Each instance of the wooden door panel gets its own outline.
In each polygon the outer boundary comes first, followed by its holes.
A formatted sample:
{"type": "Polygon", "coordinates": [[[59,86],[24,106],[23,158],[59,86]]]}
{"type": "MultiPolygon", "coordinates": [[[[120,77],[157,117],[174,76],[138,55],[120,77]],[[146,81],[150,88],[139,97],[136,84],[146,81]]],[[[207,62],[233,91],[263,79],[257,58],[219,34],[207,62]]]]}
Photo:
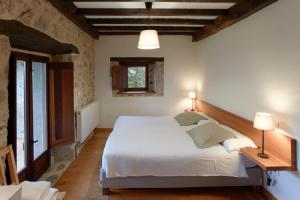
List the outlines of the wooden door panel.
{"type": "Polygon", "coordinates": [[[33,181],[35,181],[39,179],[49,167],[51,165],[50,156],[49,152],[44,152],[40,157],[36,159],[32,167],[32,171],[33,171],[31,179],[33,181]]]}
{"type": "Polygon", "coordinates": [[[72,67],[67,67],[61,68],[61,75],[63,82],[62,80],[61,87],[62,91],[61,100],[61,104],[62,118],[61,116],[62,137],[61,139],[65,142],[69,143],[73,143],[74,141],[74,97],[73,70],[73,64],[72,67]]]}
{"type": "Polygon", "coordinates": [[[126,79],[127,76],[126,75],[127,72],[126,67],[125,67],[121,65],[113,65],[111,69],[112,85],[112,89],[115,90],[119,90],[121,91],[125,89],[127,84],[126,79]]]}
{"type": "Polygon", "coordinates": [[[74,114],[74,76],[73,63],[60,63],[56,62],[50,64],[49,79],[49,87],[50,125],[50,130],[51,146],[58,146],[66,144],[72,144],[75,140],[75,132],[74,125],[75,127],[74,114]]]}
{"type": "Polygon", "coordinates": [[[53,63],[51,63],[49,64],[48,77],[49,82],[48,87],[48,93],[49,111],[49,130],[50,140],[50,144],[52,147],[54,142],[55,144],[56,122],[56,118],[55,113],[56,115],[55,109],[56,105],[55,96],[55,69],[53,63]]]}

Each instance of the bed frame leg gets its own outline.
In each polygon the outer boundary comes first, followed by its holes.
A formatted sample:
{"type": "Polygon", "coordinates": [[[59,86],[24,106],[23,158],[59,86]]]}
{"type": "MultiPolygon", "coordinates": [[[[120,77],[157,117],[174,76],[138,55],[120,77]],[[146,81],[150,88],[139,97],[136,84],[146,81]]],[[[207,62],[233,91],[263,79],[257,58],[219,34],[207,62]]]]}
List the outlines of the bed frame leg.
{"type": "Polygon", "coordinates": [[[102,194],[105,195],[109,195],[110,193],[110,189],[108,188],[102,188],[102,194]]]}

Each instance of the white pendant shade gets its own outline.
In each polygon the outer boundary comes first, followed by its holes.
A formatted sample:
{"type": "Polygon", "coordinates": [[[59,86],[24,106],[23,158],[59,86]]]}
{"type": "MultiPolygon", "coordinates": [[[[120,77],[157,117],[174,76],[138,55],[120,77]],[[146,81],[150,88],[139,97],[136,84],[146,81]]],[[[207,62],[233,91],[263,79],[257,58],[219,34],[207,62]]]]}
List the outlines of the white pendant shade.
{"type": "Polygon", "coordinates": [[[141,31],[138,44],[138,48],[141,49],[156,49],[160,48],[159,40],[158,38],[158,34],[156,30],[144,30],[142,31],[141,31]]]}

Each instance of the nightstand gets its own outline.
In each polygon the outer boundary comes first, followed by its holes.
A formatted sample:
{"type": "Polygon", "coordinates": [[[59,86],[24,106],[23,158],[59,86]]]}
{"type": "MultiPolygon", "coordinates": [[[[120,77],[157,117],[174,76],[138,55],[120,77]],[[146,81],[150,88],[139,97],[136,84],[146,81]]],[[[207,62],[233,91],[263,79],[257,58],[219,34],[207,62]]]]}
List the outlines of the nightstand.
{"type": "Polygon", "coordinates": [[[260,149],[256,148],[242,148],[240,151],[240,152],[254,162],[264,170],[267,171],[289,171],[294,170],[292,166],[288,163],[270,154],[268,159],[262,158],[257,155],[260,151],[260,149]]]}

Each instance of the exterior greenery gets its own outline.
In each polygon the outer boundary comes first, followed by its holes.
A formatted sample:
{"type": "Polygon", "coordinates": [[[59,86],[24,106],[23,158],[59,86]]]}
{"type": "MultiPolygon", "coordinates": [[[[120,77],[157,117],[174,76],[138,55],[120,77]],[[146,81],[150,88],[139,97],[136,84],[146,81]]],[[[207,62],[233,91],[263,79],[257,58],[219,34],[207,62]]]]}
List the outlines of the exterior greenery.
{"type": "Polygon", "coordinates": [[[128,67],[128,88],[145,88],[146,86],[146,67],[144,66],[136,66],[134,67],[128,67]]]}

